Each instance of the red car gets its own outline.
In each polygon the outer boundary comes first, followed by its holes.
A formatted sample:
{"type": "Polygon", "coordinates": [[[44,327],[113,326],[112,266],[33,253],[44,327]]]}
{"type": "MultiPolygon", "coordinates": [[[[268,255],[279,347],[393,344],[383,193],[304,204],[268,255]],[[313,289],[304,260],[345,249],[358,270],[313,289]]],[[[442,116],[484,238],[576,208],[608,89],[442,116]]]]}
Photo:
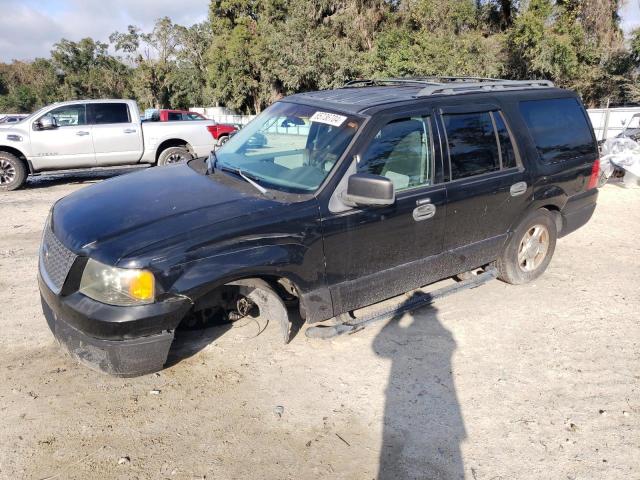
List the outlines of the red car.
{"type": "MultiPolygon", "coordinates": [[[[154,120],[163,122],[172,121],[181,121],[204,120],[208,119],[199,113],[190,111],[178,110],[161,109],[157,111],[157,118],[154,113],[154,120]]],[[[217,123],[214,125],[206,127],[219,145],[224,144],[229,138],[232,133],[238,130],[236,126],[228,124],[221,124],[217,123]]]]}

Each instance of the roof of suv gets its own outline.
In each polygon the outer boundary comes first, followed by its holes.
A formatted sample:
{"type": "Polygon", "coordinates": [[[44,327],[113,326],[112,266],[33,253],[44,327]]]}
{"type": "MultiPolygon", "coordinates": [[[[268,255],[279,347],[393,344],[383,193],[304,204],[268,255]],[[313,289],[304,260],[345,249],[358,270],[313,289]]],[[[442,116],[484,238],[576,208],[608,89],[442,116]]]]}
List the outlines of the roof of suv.
{"type": "Polygon", "coordinates": [[[535,90],[549,90],[554,88],[554,84],[548,81],[517,81],[498,79],[493,79],[462,77],[440,77],[436,78],[400,79],[360,80],[350,82],[342,88],[301,93],[286,98],[304,103],[319,104],[329,104],[340,110],[351,113],[359,113],[376,106],[437,96],[446,96],[463,94],[494,93],[512,91],[535,90]]]}

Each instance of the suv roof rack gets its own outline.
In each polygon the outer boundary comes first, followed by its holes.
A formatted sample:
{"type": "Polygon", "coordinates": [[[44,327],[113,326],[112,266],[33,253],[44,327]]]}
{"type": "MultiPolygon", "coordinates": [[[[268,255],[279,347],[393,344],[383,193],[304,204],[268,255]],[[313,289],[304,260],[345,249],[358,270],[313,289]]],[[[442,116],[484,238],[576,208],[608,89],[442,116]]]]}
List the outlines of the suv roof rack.
{"type": "Polygon", "coordinates": [[[546,80],[514,80],[478,77],[436,76],[432,77],[400,78],[376,79],[361,79],[348,82],[343,86],[347,87],[370,86],[390,84],[423,85],[425,86],[417,93],[416,97],[421,97],[439,94],[445,94],[450,95],[483,91],[517,90],[530,89],[552,88],[555,86],[553,82],[546,80]]]}

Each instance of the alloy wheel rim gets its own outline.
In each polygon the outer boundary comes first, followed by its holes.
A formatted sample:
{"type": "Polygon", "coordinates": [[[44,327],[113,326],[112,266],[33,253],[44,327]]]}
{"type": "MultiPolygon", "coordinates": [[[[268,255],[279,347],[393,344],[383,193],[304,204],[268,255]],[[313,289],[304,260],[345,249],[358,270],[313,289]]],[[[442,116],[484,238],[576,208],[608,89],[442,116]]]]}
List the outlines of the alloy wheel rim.
{"type": "Polygon", "coordinates": [[[547,255],[550,242],[548,229],[543,225],[538,224],[531,227],[524,235],[519,245],[518,252],[518,263],[521,269],[526,272],[530,272],[536,270],[543,262],[547,255]]]}
{"type": "Polygon", "coordinates": [[[8,161],[4,159],[0,159],[0,184],[4,185],[12,183],[16,177],[16,171],[14,166],[8,161]]]}
{"type": "Polygon", "coordinates": [[[174,163],[178,163],[182,162],[186,160],[186,158],[183,154],[179,153],[171,153],[167,158],[166,164],[167,163],[169,164],[174,163]]]}

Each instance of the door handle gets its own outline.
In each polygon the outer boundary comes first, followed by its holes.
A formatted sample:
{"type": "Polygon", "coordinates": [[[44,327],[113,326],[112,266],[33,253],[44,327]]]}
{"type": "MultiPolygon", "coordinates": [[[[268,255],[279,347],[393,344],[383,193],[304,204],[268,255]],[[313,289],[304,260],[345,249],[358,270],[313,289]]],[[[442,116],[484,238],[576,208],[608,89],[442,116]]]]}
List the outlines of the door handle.
{"type": "Polygon", "coordinates": [[[128,134],[132,133],[136,133],[137,130],[135,129],[131,129],[127,128],[129,129],[124,129],[124,133],[128,134]]]}
{"type": "Polygon", "coordinates": [[[520,182],[513,184],[510,188],[510,192],[511,196],[518,196],[524,194],[527,190],[528,186],[526,182],[520,182]]]}
{"type": "Polygon", "coordinates": [[[420,221],[428,219],[434,217],[436,212],[436,206],[430,203],[430,199],[425,199],[419,200],[416,202],[417,206],[414,210],[412,214],[415,221],[420,221]]]}
{"type": "Polygon", "coordinates": [[[86,131],[80,131],[76,132],[76,135],[79,136],[85,136],[90,134],[90,132],[86,131]]]}

